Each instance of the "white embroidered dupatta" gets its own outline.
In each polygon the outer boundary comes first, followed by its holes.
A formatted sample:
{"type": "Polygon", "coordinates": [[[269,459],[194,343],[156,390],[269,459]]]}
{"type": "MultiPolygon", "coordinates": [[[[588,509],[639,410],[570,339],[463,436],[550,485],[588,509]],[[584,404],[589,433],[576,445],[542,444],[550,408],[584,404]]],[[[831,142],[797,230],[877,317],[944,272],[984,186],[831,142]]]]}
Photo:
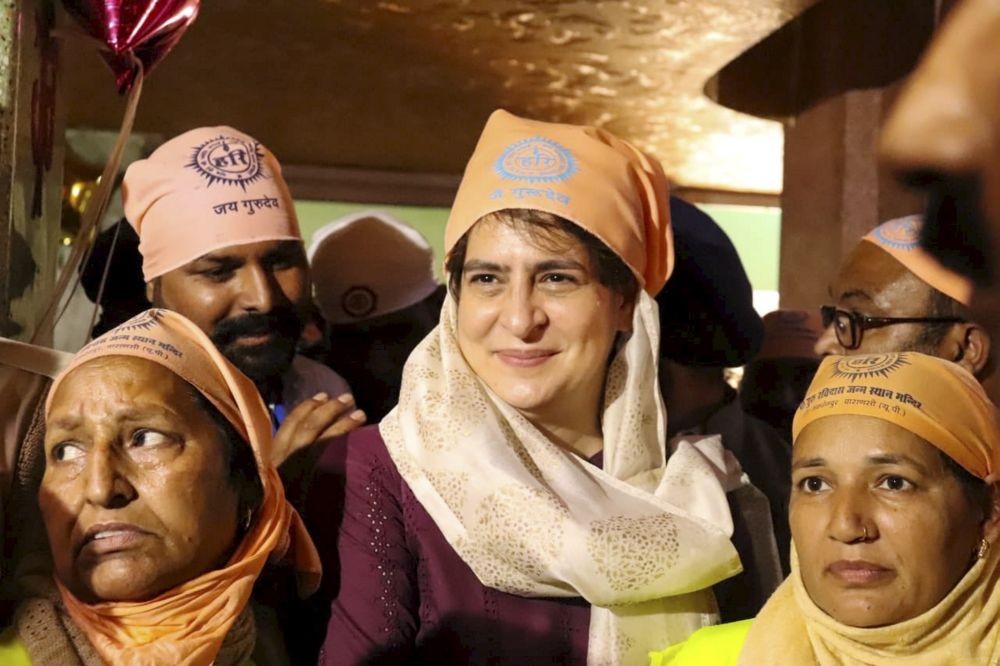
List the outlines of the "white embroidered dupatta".
{"type": "Polygon", "coordinates": [[[451,545],[487,587],[529,597],[583,597],[592,604],[588,664],[635,664],[647,661],[647,652],[681,641],[697,629],[719,619],[710,586],[741,571],[738,555],[729,540],[732,524],[722,480],[726,464],[719,437],[681,443],[666,463],[664,451],[666,417],[657,383],[658,320],[654,300],[641,291],[635,310],[632,333],[610,364],[605,385],[603,470],[556,446],[516,410],[499,399],[475,376],[459,350],[456,335],[456,307],[450,298],[444,303],[440,324],[412,353],[405,367],[399,405],[383,421],[379,429],[398,470],[451,545]]]}

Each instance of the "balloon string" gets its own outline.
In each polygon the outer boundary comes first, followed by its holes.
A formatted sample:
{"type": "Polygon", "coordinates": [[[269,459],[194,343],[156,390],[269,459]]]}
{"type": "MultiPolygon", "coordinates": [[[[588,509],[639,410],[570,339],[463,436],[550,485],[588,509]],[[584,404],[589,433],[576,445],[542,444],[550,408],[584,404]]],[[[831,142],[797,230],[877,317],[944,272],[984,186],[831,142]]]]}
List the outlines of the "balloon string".
{"type": "Polygon", "coordinates": [[[54,332],[55,323],[60,320],[67,310],[70,300],[69,296],[77,289],[81,278],[77,269],[85,255],[89,255],[93,240],[92,235],[95,228],[100,224],[109,203],[122,157],[133,127],[138,103],[142,91],[144,76],[142,63],[132,53],[132,59],[137,71],[132,88],[129,92],[120,130],[114,146],[103,171],[100,182],[85,211],[70,256],[61,272],[44,313],[33,334],[31,341],[36,344],[43,336],[54,332]],[[75,274],[76,279],[68,293],[67,288],[75,274]],[[61,309],[59,305],[63,300],[64,294],[68,294],[61,309]]]}
{"type": "Polygon", "coordinates": [[[95,302],[90,321],[85,335],[84,344],[90,340],[99,312],[111,266],[114,259],[114,254],[116,250],[122,224],[127,222],[120,221],[115,227],[115,232],[112,239],[109,252],[103,268],[101,279],[95,299],[95,302]]]}

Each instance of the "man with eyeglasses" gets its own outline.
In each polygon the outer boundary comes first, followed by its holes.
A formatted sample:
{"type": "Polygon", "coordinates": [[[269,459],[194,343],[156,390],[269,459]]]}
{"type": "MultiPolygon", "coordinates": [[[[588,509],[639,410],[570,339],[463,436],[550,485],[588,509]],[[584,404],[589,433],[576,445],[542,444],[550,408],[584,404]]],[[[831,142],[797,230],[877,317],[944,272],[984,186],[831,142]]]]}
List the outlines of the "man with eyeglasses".
{"type": "Polygon", "coordinates": [[[969,280],[945,268],[919,245],[923,219],[919,215],[887,221],[869,233],[847,257],[829,291],[837,304],[822,307],[824,332],[815,346],[818,354],[859,354],[906,351],[917,351],[947,359],[963,366],[982,381],[991,370],[991,338],[982,326],[971,320],[968,308],[974,290],[969,280]]]}

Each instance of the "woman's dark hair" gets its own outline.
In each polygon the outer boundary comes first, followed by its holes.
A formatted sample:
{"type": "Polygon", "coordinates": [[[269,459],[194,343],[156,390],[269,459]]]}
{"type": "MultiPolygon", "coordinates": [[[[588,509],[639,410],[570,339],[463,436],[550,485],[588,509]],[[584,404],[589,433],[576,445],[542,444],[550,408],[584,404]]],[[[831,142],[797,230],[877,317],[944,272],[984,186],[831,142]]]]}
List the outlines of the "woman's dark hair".
{"type": "MultiPolygon", "coordinates": [[[[575,223],[550,213],[531,209],[504,209],[488,214],[478,222],[488,221],[505,225],[520,232],[525,232],[538,247],[556,252],[565,251],[567,237],[577,240],[586,248],[592,265],[595,269],[597,280],[606,287],[631,302],[635,300],[639,287],[638,280],[622,259],[602,241],[575,223]]],[[[469,236],[467,231],[458,241],[449,254],[446,263],[446,269],[449,274],[449,287],[456,301],[460,296],[462,276],[469,236]]]]}
{"type": "Polygon", "coordinates": [[[992,513],[990,505],[992,500],[991,486],[982,479],[975,476],[943,452],[939,451],[946,468],[956,479],[960,484],[968,502],[975,508],[980,509],[985,517],[989,517],[992,513]]]}
{"type": "Polygon", "coordinates": [[[254,453],[250,445],[222,413],[200,392],[191,388],[196,403],[211,419],[216,427],[224,447],[225,462],[229,472],[228,480],[238,496],[238,510],[237,517],[240,522],[249,511],[255,513],[263,501],[263,488],[254,453]]]}

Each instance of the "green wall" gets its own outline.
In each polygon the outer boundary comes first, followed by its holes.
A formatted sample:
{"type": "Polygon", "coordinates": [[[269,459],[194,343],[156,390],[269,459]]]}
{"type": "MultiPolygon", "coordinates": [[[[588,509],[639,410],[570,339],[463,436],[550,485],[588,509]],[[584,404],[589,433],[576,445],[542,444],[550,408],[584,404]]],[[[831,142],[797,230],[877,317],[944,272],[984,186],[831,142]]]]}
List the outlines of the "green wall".
{"type": "MultiPolygon", "coordinates": [[[[777,291],[780,243],[780,208],[725,205],[699,205],[710,214],[729,236],[737,249],[754,289],[760,291],[777,291]]],[[[414,227],[426,238],[440,259],[443,252],[443,232],[449,209],[445,208],[353,204],[317,201],[297,201],[295,204],[302,232],[308,245],[313,233],[325,224],[342,216],[368,209],[376,209],[390,213],[414,227]]],[[[434,263],[440,277],[441,259],[434,263]]]]}
{"type": "Polygon", "coordinates": [[[779,282],[780,231],[780,208],[727,205],[700,205],[723,229],[736,247],[754,290],[761,291],[777,291],[779,282]]]}

